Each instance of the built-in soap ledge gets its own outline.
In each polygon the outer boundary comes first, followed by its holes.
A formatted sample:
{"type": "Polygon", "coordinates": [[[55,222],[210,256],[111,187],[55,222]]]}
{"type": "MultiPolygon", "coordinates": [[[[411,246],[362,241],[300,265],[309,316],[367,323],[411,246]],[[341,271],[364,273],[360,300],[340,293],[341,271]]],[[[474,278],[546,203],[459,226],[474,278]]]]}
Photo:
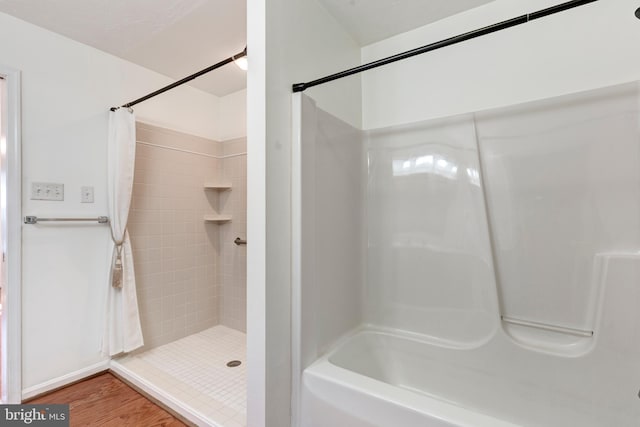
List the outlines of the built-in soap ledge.
{"type": "Polygon", "coordinates": [[[205,183],[204,185],[204,189],[206,190],[223,191],[229,190],[233,187],[230,183],[205,183]]]}
{"type": "Polygon", "coordinates": [[[560,326],[525,320],[513,318],[505,316],[501,316],[502,321],[508,323],[527,327],[532,328],[536,328],[553,332],[566,334],[573,335],[581,337],[593,337],[593,331],[582,330],[560,326]]]}
{"type": "Polygon", "coordinates": [[[578,356],[587,352],[593,345],[593,338],[594,332],[590,330],[584,330],[526,320],[505,316],[501,316],[502,323],[504,331],[516,342],[524,347],[534,350],[572,357],[578,356]]]}
{"type": "Polygon", "coordinates": [[[232,217],[228,215],[206,215],[204,216],[204,220],[205,222],[216,223],[224,223],[232,221],[232,217]]]}

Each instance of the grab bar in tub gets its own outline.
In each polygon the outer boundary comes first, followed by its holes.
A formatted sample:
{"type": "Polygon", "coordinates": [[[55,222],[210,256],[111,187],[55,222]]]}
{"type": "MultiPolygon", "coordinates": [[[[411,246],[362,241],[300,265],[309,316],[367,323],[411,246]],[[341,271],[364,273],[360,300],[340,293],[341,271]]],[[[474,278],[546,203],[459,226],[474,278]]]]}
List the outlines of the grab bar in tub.
{"type": "Polygon", "coordinates": [[[594,332],[589,330],[583,330],[561,326],[548,324],[526,320],[508,317],[503,315],[501,317],[502,321],[508,323],[528,327],[541,329],[550,331],[555,332],[568,334],[576,336],[588,337],[592,337],[594,334],[594,332]]]}

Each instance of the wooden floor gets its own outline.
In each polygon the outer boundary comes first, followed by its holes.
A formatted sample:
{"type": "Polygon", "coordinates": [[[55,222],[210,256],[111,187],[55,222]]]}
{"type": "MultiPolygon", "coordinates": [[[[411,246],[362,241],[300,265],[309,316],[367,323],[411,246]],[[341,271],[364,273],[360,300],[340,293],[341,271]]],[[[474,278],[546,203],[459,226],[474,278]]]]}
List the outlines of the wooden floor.
{"type": "Polygon", "coordinates": [[[28,402],[30,404],[48,403],[53,404],[61,403],[70,404],[70,426],[138,426],[142,427],[163,426],[177,427],[186,425],[164,410],[109,373],[106,373],[70,386],[28,402]]]}

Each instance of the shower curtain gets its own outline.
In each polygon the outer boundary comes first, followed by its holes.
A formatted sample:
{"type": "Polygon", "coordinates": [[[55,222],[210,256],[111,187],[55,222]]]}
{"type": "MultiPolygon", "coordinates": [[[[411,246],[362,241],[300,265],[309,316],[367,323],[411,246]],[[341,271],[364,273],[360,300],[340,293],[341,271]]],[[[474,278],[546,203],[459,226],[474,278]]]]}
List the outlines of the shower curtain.
{"type": "Polygon", "coordinates": [[[124,352],[129,352],[143,345],[143,341],[138,308],[133,257],[128,233],[126,229],[133,185],[136,141],[135,128],[135,116],[132,110],[123,108],[110,112],[108,147],[108,202],[111,232],[111,245],[110,274],[108,290],[106,324],[102,345],[103,354],[110,356],[124,352]]]}

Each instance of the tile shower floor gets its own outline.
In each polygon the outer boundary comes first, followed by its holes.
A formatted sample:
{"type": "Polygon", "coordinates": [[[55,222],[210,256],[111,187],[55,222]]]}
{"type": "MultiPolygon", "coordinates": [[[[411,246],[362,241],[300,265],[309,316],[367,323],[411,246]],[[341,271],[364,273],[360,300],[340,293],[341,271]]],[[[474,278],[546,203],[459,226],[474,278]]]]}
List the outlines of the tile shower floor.
{"type": "Polygon", "coordinates": [[[210,421],[212,426],[237,427],[246,426],[246,335],[242,332],[220,325],[208,329],[173,342],[138,354],[124,357],[117,361],[120,365],[159,388],[172,397],[210,421]],[[227,367],[227,362],[238,359],[242,364],[236,367],[227,367]]]}

